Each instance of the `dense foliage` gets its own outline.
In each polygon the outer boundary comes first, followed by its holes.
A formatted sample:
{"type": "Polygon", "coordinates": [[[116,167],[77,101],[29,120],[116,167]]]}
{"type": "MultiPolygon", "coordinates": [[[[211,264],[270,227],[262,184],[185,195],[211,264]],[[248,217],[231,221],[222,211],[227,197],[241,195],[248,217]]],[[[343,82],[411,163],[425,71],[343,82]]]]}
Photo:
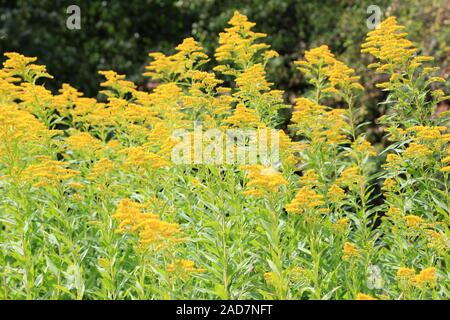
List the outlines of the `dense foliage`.
{"type": "Polygon", "coordinates": [[[266,38],[245,15],[235,11],[225,31],[220,33],[213,61],[194,38],[185,38],[172,55],[153,52],[144,76],[159,84],[150,92],[139,90],[135,84],[114,71],[101,71],[101,100],[84,97],[82,93],[65,83],[56,95],[43,86],[53,80],[46,67],[21,54],[8,52],[0,77],[0,298],[37,299],[211,298],[241,299],[449,299],[450,134],[448,130],[449,112],[436,112],[437,105],[449,97],[434,84],[446,82],[432,65],[432,57],[421,53],[392,15],[367,35],[362,46],[363,55],[372,57],[366,73],[382,75],[376,86],[385,93],[389,112],[379,119],[389,146],[378,150],[366,138],[366,124],[357,122],[363,86],[355,71],[336,57],[326,45],[310,48],[294,64],[311,87],[307,94],[296,99],[294,108],[283,102],[284,93],[267,80],[266,69],[279,54],[265,42],[266,38]],[[201,146],[212,142],[200,137],[208,128],[220,133],[241,129],[256,133],[242,148],[261,143],[268,127],[275,133],[264,143],[280,145],[277,157],[257,158],[255,163],[240,166],[233,152],[232,162],[225,162],[215,153],[196,161],[196,149],[183,154],[188,161],[176,164],[173,153],[182,139],[172,133],[182,129],[201,146]],[[276,129],[280,123],[288,121],[288,131],[276,129]],[[293,113],[289,121],[281,116],[286,109],[293,113]]]}

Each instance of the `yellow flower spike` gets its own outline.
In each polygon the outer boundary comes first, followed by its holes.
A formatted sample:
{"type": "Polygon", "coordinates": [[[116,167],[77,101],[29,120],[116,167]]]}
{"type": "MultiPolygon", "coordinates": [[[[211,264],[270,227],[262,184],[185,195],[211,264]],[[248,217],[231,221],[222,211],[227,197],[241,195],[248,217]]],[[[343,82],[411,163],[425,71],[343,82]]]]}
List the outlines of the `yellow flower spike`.
{"type": "Polygon", "coordinates": [[[341,173],[339,178],[336,181],[337,184],[342,186],[346,186],[351,188],[360,186],[364,181],[364,177],[360,174],[360,170],[357,166],[353,166],[348,168],[347,168],[341,173]]]}
{"type": "Polygon", "coordinates": [[[114,162],[106,158],[101,158],[101,159],[97,161],[91,169],[88,175],[88,179],[95,180],[100,178],[104,178],[115,169],[116,165],[114,162]]]}
{"type": "Polygon", "coordinates": [[[184,241],[180,236],[181,230],[179,225],[161,220],[158,215],[144,212],[144,205],[133,201],[129,199],[122,199],[119,203],[116,211],[111,217],[120,221],[116,232],[121,233],[133,233],[139,235],[139,247],[142,249],[146,249],[150,247],[156,250],[160,250],[170,246],[184,241]]]}
{"type": "Polygon", "coordinates": [[[68,84],[64,83],[59,91],[60,94],[53,97],[52,103],[52,107],[58,111],[60,115],[68,115],[70,111],[74,106],[78,99],[84,95],[80,92],[68,84]]]}
{"type": "Polygon", "coordinates": [[[95,138],[87,132],[77,132],[75,131],[65,140],[67,144],[66,150],[80,154],[86,154],[91,156],[100,155],[104,147],[101,141],[95,138]]]}
{"type": "Polygon", "coordinates": [[[115,97],[117,92],[119,97],[123,97],[126,93],[134,93],[136,90],[136,86],[133,82],[125,80],[125,75],[120,75],[113,71],[99,71],[99,74],[104,76],[107,80],[100,84],[101,87],[110,88],[114,91],[101,91],[109,97],[115,97]]]}
{"type": "Polygon", "coordinates": [[[247,69],[236,77],[236,84],[239,91],[234,95],[238,96],[248,96],[255,95],[260,92],[270,90],[271,83],[268,82],[265,77],[265,71],[263,65],[258,63],[247,69]]]}
{"type": "Polygon", "coordinates": [[[278,54],[274,50],[267,51],[270,47],[269,45],[262,43],[256,43],[257,39],[266,37],[266,34],[253,32],[251,29],[255,26],[255,23],[249,22],[247,17],[235,11],[233,16],[228,22],[231,26],[219,34],[219,46],[215,52],[215,57],[218,62],[232,62],[236,65],[236,69],[227,64],[216,67],[213,70],[226,74],[237,75],[253,63],[264,62],[278,54]],[[263,61],[258,61],[258,55],[263,51],[263,61]]]}
{"type": "Polygon", "coordinates": [[[427,286],[431,287],[435,286],[437,282],[437,278],[436,269],[433,267],[430,267],[423,269],[420,273],[414,276],[411,280],[414,286],[422,288],[427,286]]]}
{"type": "Polygon", "coordinates": [[[421,217],[414,215],[407,215],[404,217],[407,227],[413,228],[416,227],[420,227],[424,221],[423,220],[421,217]]]}
{"type": "Polygon", "coordinates": [[[309,79],[310,83],[317,87],[320,83],[322,87],[322,92],[327,93],[346,94],[353,89],[361,90],[365,89],[362,85],[358,83],[360,77],[354,75],[355,69],[350,68],[341,61],[337,60],[326,45],[319,46],[321,47],[311,49],[305,52],[304,60],[294,62],[294,64],[298,66],[298,70],[304,74],[309,79]]]}
{"type": "Polygon", "coordinates": [[[410,268],[402,267],[398,269],[396,276],[398,280],[404,280],[409,281],[412,279],[415,274],[415,270],[410,268]]]}
{"type": "Polygon", "coordinates": [[[426,230],[426,231],[428,238],[427,247],[431,249],[433,249],[439,252],[445,252],[448,250],[449,246],[449,238],[444,234],[443,233],[432,230],[426,230]]]}
{"type": "Polygon", "coordinates": [[[290,125],[297,133],[306,136],[312,143],[325,143],[328,145],[337,145],[348,142],[346,135],[348,124],[345,120],[345,110],[341,109],[333,109],[328,112],[326,107],[318,104],[307,98],[297,98],[291,120],[293,124],[290,125]]]}
{"type": "Polygon", "coordinates": [[[261,197],[277,193],[282,186],[287,185],[287,180],[283,177],[281,173],[275,170],[271,167],[265,167],[261,165],[249,165],[240,167],[243,170],[248,170],[248,181],[246,185],[247,189],[243,192],[246,195],[261,197]]]}
{"type": "Polygon", "coordinates": [[[356,299],[357,300],[379,300],[377,299],[372,296],[366,294],[360,293],[358,293],[356,299]]]}
{"type": "Polygon", "coordinates": [[[232,126],[242,128],[254,127],[253,128],[264,126],[261,121],[259,115],[256,110],[247,108],[243,103],[237,105],[233,115],[225,119],[224,122],[232,126]]]}
{"type": "Polygon", "coordinates": [[[162,168],[170,166],[170,162],[159,155],[152,152],[148,152],[144,147],[140,146],[138,147],[132,147],[126,148],[118,152],[120,154],[126,154],[126,159],[124,164],[125,166],[134,170],[147,169],[155,169],[162,168]]]}
{"type": "Polygon", "coordinates": [[[17,106],[8,104],[1,107],[0,118],[0,155],[9,154],[15,147],[13,146],[20,146],[19,152],[23,156],[24,154],[33,155],[45,152],[45,149],[52,143],[51,138],[61,132],[57,130],[50,130],[40,121],[30,113],[24,110],[19,110],[17,106]]]}
{"type": "Polygon", "coordinates": [[[176,47],[177,52],[174,55],[168,56],[158,52],[149,54],[153,59],[146,68],[147,72],[143,74],[155,80],[160,79],[170,82],[170,81],[183,80],[189,77],[189,73],[210,60],[204,52],[203,48],[192,38],[185,38],[181,44],[176,47]]]}
{"type": "Polygon", "coordinates": [[[348,229],[350,224],[350,220],[347,218],[341,218],[331,225],[332,230],[333,230],[338,233],[345,233],[348,229]]]}
{"type": "Polygon", "coordinates": [[[334,184],[333,183],[329,189],[328,188],[327,196],[330,200],[332,202],[336,204],[338,203],[346,197],[345,191],[341,188],[335,183],[334,184]]]}
{"type": "Polygon", "coordinates": [[[38,156],[37,158],[40,162],[36,164],[31,165],[24,169],[21,173],[20,178],[24,181],[33,183],[33,187],[40,187],[49,186],[54,187],[60,185],[70,179],[76,176],[80,173],[79,171],[67,168],[69,164],[59,161],[53,160],[47,156],[38,156]]]}
{"type": "Polygon", "coordinates": [[[305,171],[304,171],[303,175],[300,177],[300,181],[302,185],[312,188],[315,187],[321,187],[323,184],[324,183],[320,181],[320,177],[314,169],[309,169],[305,171]]]}
{"type": "Polygon", "coordinates": [[[345,242],[343,249],[343,255],[342,259],[345,261],[348,261],[354,258],[358,258],[360,256],[360,252],[358,248],[357,248],[355,244],[349,242],[345,242]]]}
{"type": "Polygon", "coordinates": [[[179,259],[174,262],[167,265],[166,268],[167,272],[172,273],[177,273],[182,276],[186,276],[187,274],[194,273],[202,273],[206,271],[205,269],[197,268],[195,268],[195,262],[190,260],[183,259],[179,259]]]}
{"type": "Polygon", "coordinates": [[[352,147],[352,149],[358,153],[367,155],[368,156],[375,156],[378,154],[377,153],[375,149],[370,142],[363,138],[362,138],[353,142],[352,147]]]}
{"type": "Polygon", "coordinates": [[[324,208],[325,204],[323,195],[319,194],[315,191],[305,186],[300,189],[297,193],[294,198],[285,208],[288,213],[297,214],[301,214],[312,209],[316,208],[321,212],[326,210],[320,210],[324,208]]]}
{"type": "MultiPolygon", "coordinates": [[[[433,57],[427,56],[416,56],[418,50],[413,43],[405,38],[408,34],[402,31],[405,27],[398,25],[395,17],[391,16],[379,24],[376,29],[368,33],[364,43],[362,45],[361,53],[367,53],[375,57],[378,61],[370,65],[369,68],[375,68],[377,73],[386,73],[391,74],[390,81],[375,85],[380,88],[388,88],[395,85],[396,82],[401,83],[404,76],[399,74],[404,74],[411,70],[416,70],[425,62],[433,61],[433,57]]],[[[427,67],[422,70],[422,75],[433,72],[437,69],[427,67]]],[[[440,82],[443,80],[438,77],[433,77],[428,80],[428,83],[435,82],[440,82]]]]}
{"type": "Polygon", "coordinates": [[[13,52],[7,52],[4,54],[8,59],[3,63],[4,69],[2,70],[11,76],[19,76],[23,78],[26,82],[33,83],[39,78],[48,78],[52,79],[53,77],[47,73],[45,66],[32,64],[34,62],[38,59],[35,57],[26,57],[20,54],[13,52]]]}

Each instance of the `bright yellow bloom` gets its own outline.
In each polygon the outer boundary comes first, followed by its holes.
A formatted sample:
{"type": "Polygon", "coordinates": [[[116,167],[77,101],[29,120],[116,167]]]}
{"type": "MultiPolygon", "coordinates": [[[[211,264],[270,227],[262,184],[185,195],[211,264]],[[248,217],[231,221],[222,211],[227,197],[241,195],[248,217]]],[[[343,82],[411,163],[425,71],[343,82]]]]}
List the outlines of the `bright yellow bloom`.
{"type": "Polygon", "coordinates": [[[80,92],[68,84],[64,83],[59,91],[60,94],[53,97],[52,107],[58,111],[60,115],[67,116],[70,111],[74,106],[78,99],[84,95],[80,92]]]}
{"type": "Polygon", "coordinates": [[[389,191],[393,191],[397,185],[397,182],[392,178],[388,178],[384,180],[382,190],[389,191]]]}
{"type": "Polygon", "coordinates": [[[433,267],[423,269],[418,275],[416,275],[412,278],[412,282],[415,286],[420,287],[428,286],[433,287],[436,285],[437,281],[436,269],[433,267]]]}
{"type": "Polygon", "coordinates": [[[293,200],[285,207],[288,213],[300,214],[308,210],[315,209],[316,207],[321,212],[326,212],[325,208],[323,208],[325,202],[323,201],[324,197],[323,195],[319,194],[315,191],[305,186],[300,189],[297,193],[293,200]],[[323,207],[319,208],[317,207],[323,207]]]}
{"type": "Polygon", "coordinates": [[[357,166],[353,166],[348,168],[341,172],[340,176],[336,181],[337,184],[342,186],[346,186],[354,188],[358,187],[362,184],[364,183],[364,177],[360,174],[360,170],[357,166]]]}
{"type": "Polygon", "coordinates": [[[46,78],[54,78],[48,74],[45,66],[32,64],[34,62],[38,59],[35,57],[26,57],[20,54],[12,52],[8,52],[3,54],[8,58],[3,64],[4,68],[2,70],[11,76],[20,76],[26,81],[30,83],[35,82],[39,78],[45,77],[46,78]]]}
{"type": "Polygon", "coordinates": [[[248,181],[246,185],[248,189],[243,193],[246,195],[250,195],[258,197],[261,197],[268,194],[272,194],[277,193],[280,187],[287,184],[287,180],[283,177],[281,173],[275,170],[271,167],[265,167],[261,165],[251,165],[249,166],[243,166],[242,168],[249,171],[248,176],[248,181]]]}
{"type": "Polygon", "coordinates": [[[423,220],[421,217],[414,215],[408,215],[404,217],[405,221],[407,226],[411,228],[415,227],[419,227],[423,222],[423,220]]]}
{"type": "Polygon", "coordinates": [[[224,120],[224,122],[232,126],[241,128],[258,127],[265,126],[261,122],[260,118],[256,110],[248,108],[243,104],[238,104],[232,116],[231,116],[224,120]]]}
{"type": "Polygon", "coordinates": [[[187,273],[198,273],[205,272],[205,269],[195,268],[195,264],[194,261],[183,259],[179,259],[181,260],[176,260],[175,262],[168,264],[166,268],[167,272],[173,273],[176,272],[182,275],[184,275],[187,273]]]}
{"type": "Polygon", "coordinates": [[[73,134],[66,139],[67,147],[66,149],[71,151],[83,154],[94,155],[98,153],[99,151],[103,149],[103,145],[101,141],[95,138],[87,132],[76,132],[76,130],[73,134]]]}
{"type": "Polygon", "coordinates": [[[355,140],[352,145],[352,149],[356,151],[358,153],[363,154],[369,156],[375,156],[378,154],[377,153],[375,149],[371,144],[370,142],[363,138],[355,140]]]}
{"type": "Polygon", "coordinates": [[[350,220],[347,218],[342,218],[338,220],[333,224],[332,223],[331,228],[335,231],[339,233],[343,233],[347,231],[350,223],[350,220]]]}
{"type": "Polygon", "coordinates": [[[315,187],[319,187],[323,185],[323,183],[320,179],[320,177],[314,169],[309,169],[304,171],[302,176],[300,177],[300,181],[303,186],[306,186],[311,188],[315,187]]]}
{"type": "Polygon", "coordinates": [[[154,169],[171,166],[169,162],[158,154],[152,152],[148,152],[144,147],[130,147],[120,151],[119,154],[126,154],[127,156],[125,163],[126,167],[137,169],[144,168],[152,168],[154,169]]]}
{"type": "Polygon", "coordinates": [[[330,145],[335,145],[348,142],[346,135],[348,125],[344,118],[345,110],[341,109],[334,109],[327,111],[326,107],[318,104],[309,99],[303,98],[298,98],[293,112],[291,120],[293,123],[290,127],[294,128],[299,135],[303,135],[313,143],[321,143],[323,142],[330,145]]]}
{"type": "Polygon", "coordinates": [[[334,64],[336,60],[334,56],[329,49],[327,45],[322,45],[322,46],[305,51],[305,60],[295,62],[295,65],[297,65],[299,70],[303,73],[308,77],[314,77],[313,73],[320,73],[322,69],[327,68],[334,64]]]}
{"type": "Polygon", "coordinates": [[[146,68],[148,71],[144,75],[154,79],[160,79],[168,81],[182,80],[189,77],[189,72],[208,62],[208,56],[203,52],[203,48],[192,38],[186,38],[181,44],[176,47],[177,52],[174,55],[168,56],[158,52],[149,54],[153,59],[146,68]]]}
{"type": "Polygon", "coordinates": [[[94,180],[100,178],[104,178],[112,172],[116,166],[116,164],[112,161],[106,158],[102,158],[93,165],[95,166],[92,167],[88,176],[88,178],[94,180]]]}
{"type": "Polygon", "coordinates": [[[305,52],[305,60],[295,62],[301,72],[304,73],[307,78],[309,78],[311,83],[316,86],[321,85],[322,92],[339,93],[347,93],[352,89],[365,89],[358,82],[360,77],[354,75],[355,69],[350,68],[341,61],[337,60],[326,45],[323,45],[317,48],[314,48],[305,52]]]}
{"type": "Polygon", "coordinates": [[[398,280],[411,280],[412,278],[415,274],[415,270],[410,268],[402,267],[400,268],[399,268],[396,275],[398,280]]]}
{"type": "Polygon", "coordinates": [[[327,195],[330,200],[334,203],[337,203],[342,200],[346,197],[345,191],[336,184],[332,184],[328,191],[327,195]]]}
{"type": "Polygon", "coordinates": [[[34,187],[50,186],[55,187],[64,182],[71,179],[80,173],[79,171],[66,168],[70,164],[59,161],[53,160],[47,156],[38,156],[37,159],[41,161],[37,164],[31,165],[21,172],[21,178],[25,181],[29,182],[33,182],[34,187]]]}
{"type": "Polygon", "coordinates": [[[243,98],[247,97],[256,96],[260,92],[270,90],[271,83],[266,80],[265,76],[265,72],[264,68],[262,64],[258,63],[247,69],[238,76],[236,78],[236,83],[238,91],[235,95],[243,98]]]}
{"type": "MultiPolygon", "coordinates": [[[[411,60],[417,51],[412,42],[406,39],[407,33],[401,31],[406,27],[397,25],[396,17],[391,16],[379,24],[379,26],[374,30],[368,33],[365,43],[362,46],[362,52],[371,54],[380,61],[369,66],[370,67],[376,68],[377,72],[383,73],[387,71],[394,74],[393,70],[398,68],[398,66],[406,63],[411,60]]],[[[414,63],[420,63],[417,58],[414,63]]]]}
{"type": "Polygon", "coordinates": [[[180,237],[180,228],[178,224],[162,221],[158,215],[144,212],[145,206],[141,204],[128,199],[122,199],[119,203],[117,210],[111,217],[120,221],[116,232],[121,233],[134,233],[138,235],[140,247],[143,249],[150,247],[160,250],[170,245],[184,241],[180,237]]]}
{"type": "Polygon", "coordinates": [[[447,252],[447,251],[449,247],[449,241],[448,237],[444,234],[433,230],[428,230],[426,231],[428,238],[427,247],[435,250],[439,252],[447,252]]]}
{"type": "Polygon", "coordinates": [[[343,257],[342,257],[344,261],[348,261],[354,258],[356,258],[360,256],[360,252],[358,248],[357,248],[355,244],[349,242],[345,242],[343,249],[343,257]]]}
{"type": "Polygon", "coordinates": [[[358,293],[357,296],[356,300],[379,300],[369,295],[361,293],[358,293]]]}
{"type": "MultiPolygon", "coordinates": [[[[232,26],[225,29],[225,32],[219,33],[219,47],[216,49],[215,56],[218,62],[233,62],[238,68],[234,69],[228,65],[224,65],[214,68],[214,70],[227,74],[237,75],[239,72],[236,70],[242,70],[254,60],[257,54],[268,49],[270,46],[263,43],[256,43],[256,40],[260,38],[264,38],[267,34],[254,32],[251,30],[255,25],[255,23],[249,22],[247,17],[235,11],[233,16],[228,23],[232,26]]],[[[265,61],[277,55],[273,50],[267,52],[264,56],[265,61]]]]}
{"type": "Polygon", "coordinates": [[[1,106],[0,119],[0,156],[3,155],[10,158],[4,162],[11,165],[14,160],[18,160],[26,154],[30,155],[37,154],[42,154],[45,150],[47,146],[51,145],[51,138],[60,133],[60,131],[54,130],[48,130],[45,125],[30,113],[24,110],[20,110],[14,105],[6,105],[1,106]]]}
{"type": "Polygon", "coordinates": [[[106,88],[110,88],[114,91],[101,91],[108,96],[116,96],[116,94],[121,97],[128,93],[134,93],[136,89],[136,85],[133,82],[125,80],[125,75],[120,75],[113,71],[99,71],[99,74],[104,76],[107,79],[99,85],[106,88]]]}

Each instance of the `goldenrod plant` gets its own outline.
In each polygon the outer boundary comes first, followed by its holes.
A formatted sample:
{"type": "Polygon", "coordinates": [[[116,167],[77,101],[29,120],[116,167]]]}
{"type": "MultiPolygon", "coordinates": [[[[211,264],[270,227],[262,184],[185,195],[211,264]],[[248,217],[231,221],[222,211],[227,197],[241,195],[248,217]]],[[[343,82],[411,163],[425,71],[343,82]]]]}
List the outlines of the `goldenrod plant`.
{"type": "Polygon", "coordinates": [[[55,95],[44,86],[53,77],[35,59],[8,52],[0,76],[0,299],[439,299],[450,299],[449,216],[450,134],[448,130],[449,112],[436,112],[436,104],[449,98],[435,83],[442,82],[431,65],[432,57],[421,55],[394,17],[389,17],[368,34],[361,51],[373,61],[370,66],[386,80],[376,86],[385,91],[388,113],[380,119],[390,144],[383,150],[370,142],[360,116],[359,96],[364,89],[357,72],[338,59],[325,44],[306,51],[304,57],[295,63],[312,88],[291,106],[284,101],[283,94],[266,76],[268,61],[277,56],[247,17],[236,11],[224,32],[220,33],[214,57],[209,57],[194,38],[185,39],[172,55],[153,52],[144,76],[159,84],[148,93],[115,71],[99,71],[106,80],[100,84],[102,99],[89,98],[67,83],[55,95]],[[281,129],[281,109],[292,109],[289,128],[281,129]],[[174,157],[181,150],[182,158],[174,157]]]}

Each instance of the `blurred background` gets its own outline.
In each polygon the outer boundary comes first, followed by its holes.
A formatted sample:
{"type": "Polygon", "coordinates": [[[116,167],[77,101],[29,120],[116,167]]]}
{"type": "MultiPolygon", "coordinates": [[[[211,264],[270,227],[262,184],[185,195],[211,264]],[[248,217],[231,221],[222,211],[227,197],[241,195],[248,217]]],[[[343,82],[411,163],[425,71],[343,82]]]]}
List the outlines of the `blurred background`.
{"type": "MultiPolygon", "coordinates": [[[[450,56],[450,48],[448,42],[450,38],[450,0],[358,0],[177,0],[129,0],[125,1],[89,0],[80,1],[70,0],[0,0],[0,52],[15,51],[28,56],[37,56],[39,64],[45,64],[55,79],[47,81],[46,86],[55,91],[64,83],[69,83],[89,96],[96,96],[101,79],[97,70],[111,69],[123,74],[143,87],[148,86],[142,74],[149,59],[147,54],[152,51],[161,51],[168,54],[186,37],[192,36],[202,44],[211,56],[218,41],[218,33],[224,29],[234,10],[239,10],[257,24],[254,30],[268,34],[266,41],[281,55],[269,65],[269,78],[278,88],[286,91],[286,101],[291,102],[308,88],[301,74],[296,71],[292,62],[302,56],[305,50],[324,44],[328,45],[339,58],[355,69],[362,78],[366,91],[361,98],[362,121],[374,122],[384,111],[377,103],[383,98],[379,90],[373,89],[378,77],[366,68],[369,57],[360,55],[360,45],[369,30],[365,20],[371,15],[366,12],[368,5],[378,5],[381,9],[383,19],[391,14],[397,16],[400,24],[406,25],[411,40],[417,43],[423,54],[434,56],[436,65],[441,67],[440,76],[448,79],[450,56]],[[81,8],[81,30],[70,30],[66,27],[67,7],[74,4],[81,8]]],[[[377,140],[376,128],[374,124],[373,139],[377,140]]],[[[449,108],[446,103],[440,108],[449,108]]]]}

